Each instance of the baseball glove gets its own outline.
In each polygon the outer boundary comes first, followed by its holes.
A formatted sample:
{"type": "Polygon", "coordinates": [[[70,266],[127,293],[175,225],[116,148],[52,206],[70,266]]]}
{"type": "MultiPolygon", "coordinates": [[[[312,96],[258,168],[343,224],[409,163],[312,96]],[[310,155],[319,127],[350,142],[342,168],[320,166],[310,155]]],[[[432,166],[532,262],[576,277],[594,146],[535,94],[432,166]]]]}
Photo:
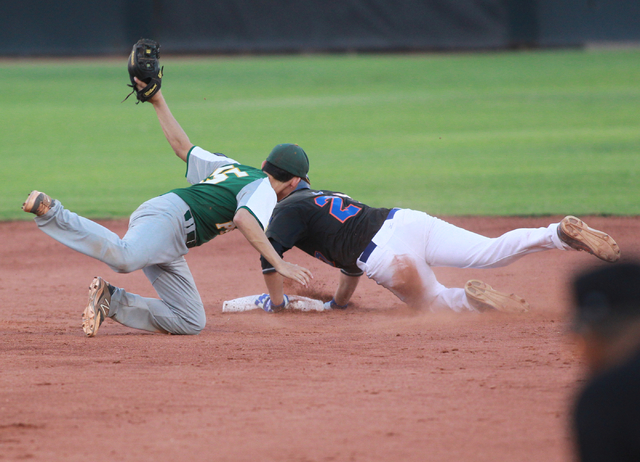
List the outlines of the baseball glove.
{"type": "Polygon", "coordinates": [[[128,70],[131,82],[128,86],[132,88],[132,92],[122,101],[124,101],[135,92],[138,100],[136,104],[147,101],[151,98],[160,90],[163,73],[163,69],[159,65],[159,52],[160,46],[158,42],[148,39],[140,39],[133,47],[128,62],[128,70]],[[147,84],[142,90],[137,90],[134,78],[135,77],[147,84]]]}

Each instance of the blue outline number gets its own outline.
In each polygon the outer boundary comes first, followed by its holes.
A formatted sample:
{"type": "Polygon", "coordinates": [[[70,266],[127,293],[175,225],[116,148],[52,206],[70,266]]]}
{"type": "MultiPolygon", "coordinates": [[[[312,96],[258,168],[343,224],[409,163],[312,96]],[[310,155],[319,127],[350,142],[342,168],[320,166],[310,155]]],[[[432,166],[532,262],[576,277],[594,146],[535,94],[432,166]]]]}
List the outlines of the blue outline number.
{"type": "Polygon", "coordinates": [[[331,202],[330,209],[330,214],[339,221],[343,223],[350,218],[357,215],[362,209],[362,208],[352,204],[343,209],[343,200],[341,197],[331,196],[321,196],[315,198],[315,203],[320,207],[324,207],[329,202],[331,202]]]}

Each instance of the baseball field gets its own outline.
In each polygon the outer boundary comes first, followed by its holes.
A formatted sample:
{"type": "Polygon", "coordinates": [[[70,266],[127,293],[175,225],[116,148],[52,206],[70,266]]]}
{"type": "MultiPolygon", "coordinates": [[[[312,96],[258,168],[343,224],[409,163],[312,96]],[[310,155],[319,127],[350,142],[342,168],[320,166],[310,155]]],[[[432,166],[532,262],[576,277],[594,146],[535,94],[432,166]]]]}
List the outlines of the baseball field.
{"type": "MultiPolygon", "coordinates": [[[[185,184],[185,165],[171,153],[150,104],[120,103],[128,92],[125,58],[98,60],[0,60],[2,165],[0,193],[0,460],[77,461],[81,460],[352,461],[571,461],[570,415],[572,399],[582,382],[582,364],[573,339],[566,333],[571,306],[568,284],[575,273],[598,263],[585,253],[552,251],[531,255],[506,268],[491,270],[435,269],[441,283],[459,287],[472,277],[526,298],[533,310],[525,315],[460,315],[412,311],[371,280],[363,280],[348,310],[322,313],[222,313],[222,301],[265,291],[257,254],[238,233],[224,235],[186,255],[206,308],[208,325],[199,336],[185,337],[142,333],[107,320],[95,338],[85,338],[79,323],[90,281],[95,274],[142,296],[155,295],[143,273],[115,274],[103,264],[64,247],[40,232],[20,206],[31,189],[43,190],[72,210],[97,220],[122,236],[126,231],[128,215],[145,200],[185,184]]],[[[257,166],[276,143],[298,142],[310,155],[312,187],[343,191],[371,205],[408,207],[422,210],[479,233],[494,237],[513,228],[544,226],[570,213],[611,234],[621,247],[623,262],[640,256],[640,86],[639,50],[521,52],[517,53],[237,57],[164,57],[163,94],[193,143],[257,166]]],[[[288,293],[330,299],[338,276],[336,270],[295,250],[286,258],[311,269],[315,277],[309,290],[289,284],[288,293]]]]}

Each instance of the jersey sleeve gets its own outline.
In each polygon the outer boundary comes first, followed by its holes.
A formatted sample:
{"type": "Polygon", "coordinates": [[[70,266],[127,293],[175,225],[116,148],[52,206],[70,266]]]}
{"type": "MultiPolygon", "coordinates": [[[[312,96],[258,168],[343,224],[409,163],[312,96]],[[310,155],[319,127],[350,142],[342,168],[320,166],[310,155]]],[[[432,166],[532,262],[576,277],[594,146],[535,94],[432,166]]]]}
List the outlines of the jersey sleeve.
{"type": "Polygon", "coordinates": [[[234,164],[240,163],[222,154],[209,152],[197,146],[193,146],[187,156],[187,169],[186,176],[188,183],[195,184],[199,183],[205,179],[216,169],[225,165],[234,164]]]}
{"type": "Polygon", "coordinates": [[[267,177],[254,181],[242,188],[236,197],[237,199],[237,206],[236,211],[242,208],[248,209],[261,225],[263,230],[267,228],[270,219],[277,201],[277,196],[270,183],[267,177]]]}
{"type": "Polygon", "coordinates": [[[295,246],[300,240],[304,238],[307,232],[307,225],[305,219],[305,214],[295,206],[279,207],[276,207],[266,232],[268,238],[277,242],[285,248],[289,249],[295,246]]]}
{"type": "Polygon", "coordinates": [[[342,268],[340,272],[348,276],[355,277],[359,277],[361,276],[365,273],[355,265],[348,268],[342,268]]]}

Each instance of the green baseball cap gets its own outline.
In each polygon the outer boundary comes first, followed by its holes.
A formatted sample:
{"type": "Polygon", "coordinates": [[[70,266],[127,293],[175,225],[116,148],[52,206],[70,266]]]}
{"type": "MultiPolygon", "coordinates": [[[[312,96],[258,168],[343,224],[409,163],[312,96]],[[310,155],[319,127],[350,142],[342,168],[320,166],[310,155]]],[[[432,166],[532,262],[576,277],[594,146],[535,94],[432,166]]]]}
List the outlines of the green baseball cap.
{"type": "Polygon", "coordinates": [[[309,161],[307,155],[303,149],[296,144],[285,143],[275,146],[269,155],[266,160],[273,165],[297,177],[299,177],[310,183],[308,176],[309,166],[309,161]]]}

